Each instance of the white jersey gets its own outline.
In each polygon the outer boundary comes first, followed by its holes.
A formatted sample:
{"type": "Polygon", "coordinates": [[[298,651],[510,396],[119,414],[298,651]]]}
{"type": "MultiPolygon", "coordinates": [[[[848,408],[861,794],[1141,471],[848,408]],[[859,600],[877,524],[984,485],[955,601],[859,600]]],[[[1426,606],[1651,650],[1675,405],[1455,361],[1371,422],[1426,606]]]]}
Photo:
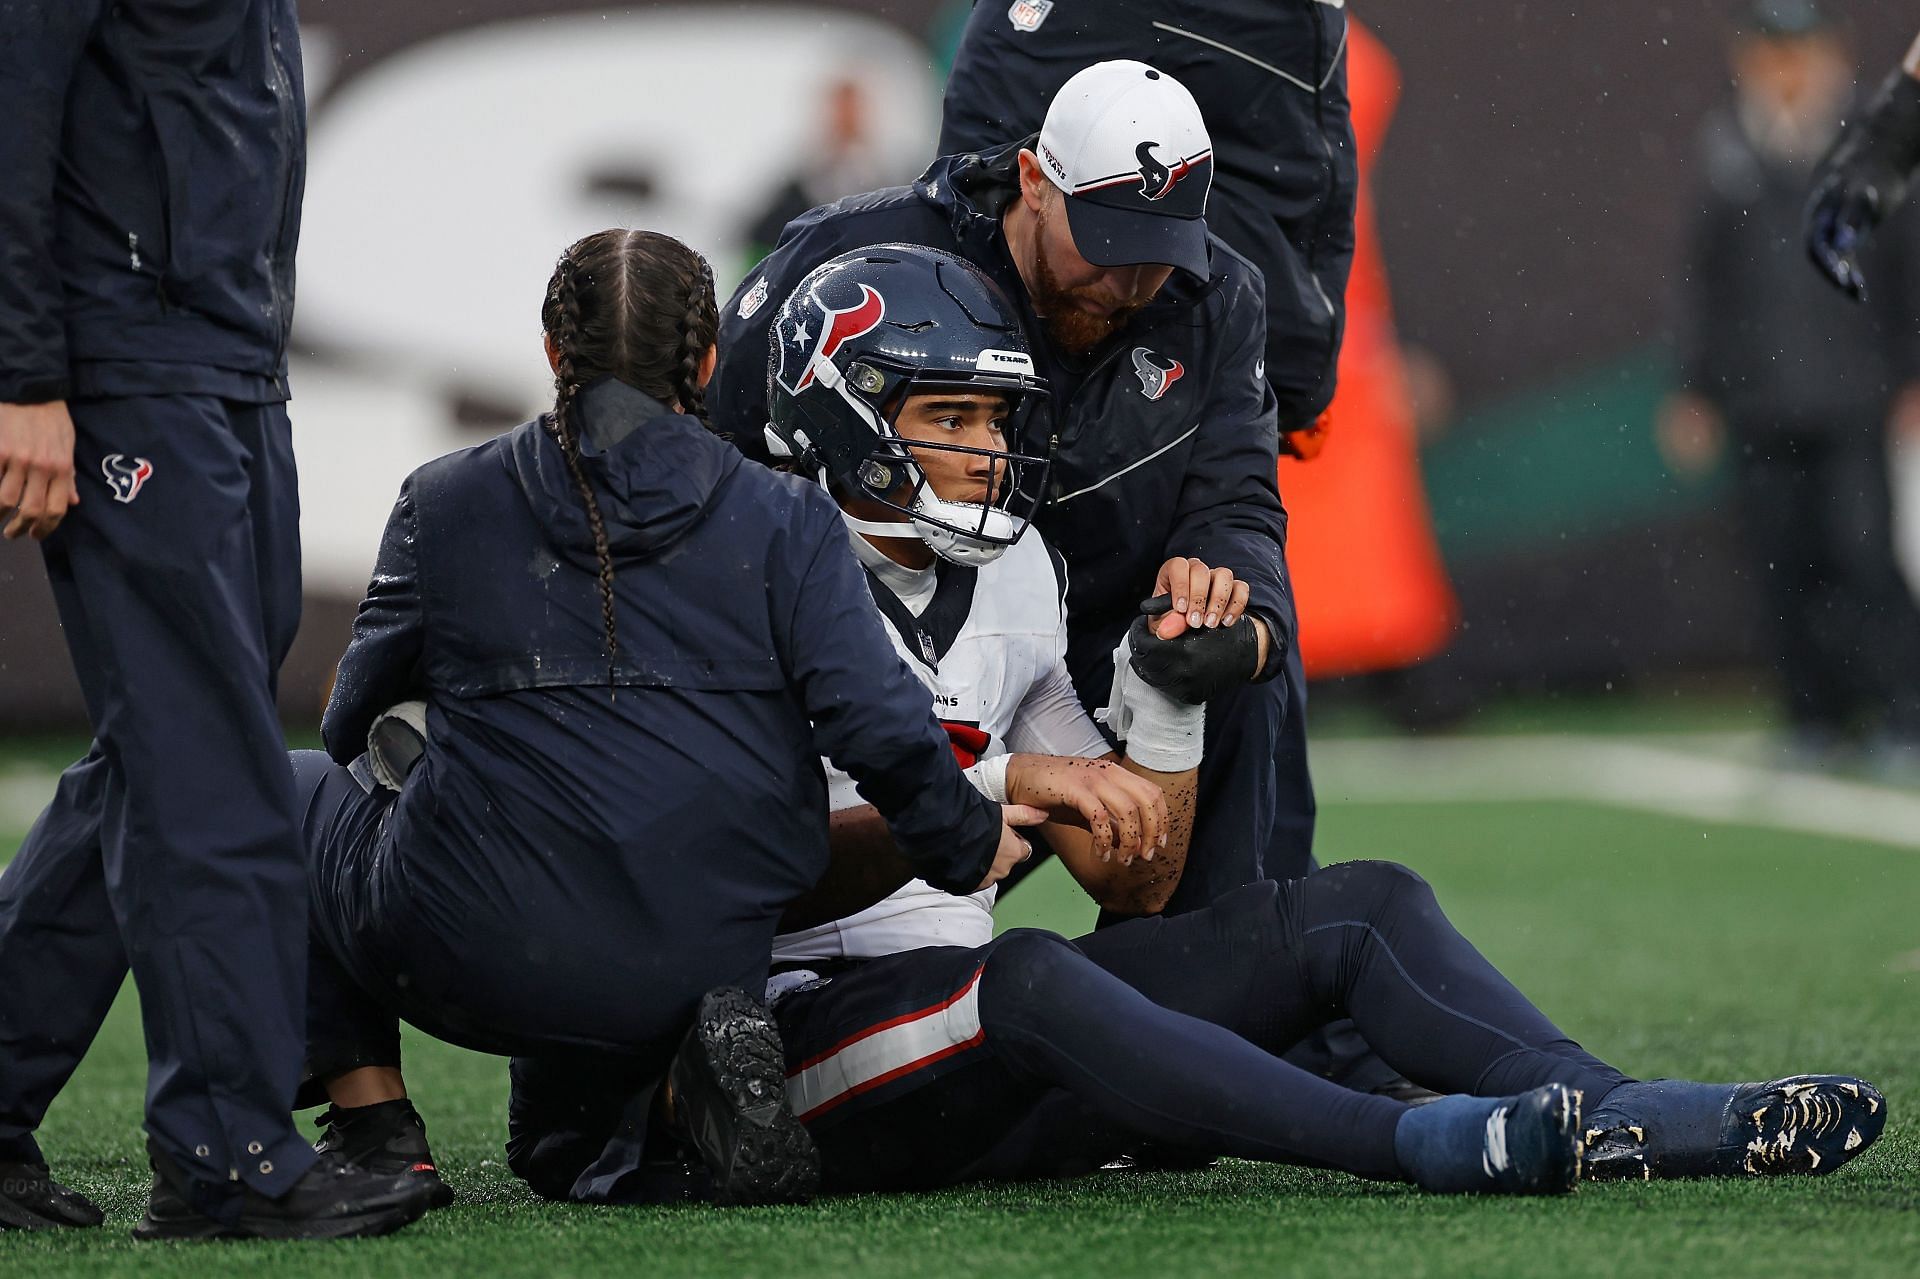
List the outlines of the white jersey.
{"type": "MultiPolygon", "coordinates": [[[[936,569],[908,570],[887,559],[861,536],[851,534],[857,555],[886,594],[876,598],[896,650],[933,693],[936,714],[946,725],[963,764],[1009,752],[1098,758],[1113,750],[1077,699],[1066,667],[1065,567],[1031,527],[1019,541],[989,565],[972,571],[942,561],[936,569]]],[[[775,963],[875,957],[927,946],[980,946],[991,939],[995,887],[958,897],[915,879],[876,905],[844,919],[775,938],[775,963]]],[[[865,803],[849,777],[826,763],[831,805],[836,811],[865,803]]]]}

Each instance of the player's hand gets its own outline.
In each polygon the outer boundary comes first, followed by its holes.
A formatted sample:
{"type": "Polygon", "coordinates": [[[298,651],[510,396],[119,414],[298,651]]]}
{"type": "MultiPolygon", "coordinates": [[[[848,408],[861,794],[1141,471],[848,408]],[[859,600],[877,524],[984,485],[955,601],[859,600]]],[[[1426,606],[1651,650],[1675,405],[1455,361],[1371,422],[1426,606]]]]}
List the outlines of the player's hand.
{"type": "Polygon", "coordinates": [[[1032,854],[1032,845],[1016,828],[1039,825],[1049,819],[1047,813],[1040,809],[1020,804],[1002,804],[1003,825],[993,864],[987,876],[974,891],[980,891],[1004,879],[1013,867],[1029,859],[1032,854]]]}
{"type": "Polygon", "coordinates": [[[1044,811],[1050,819],[1084,827],[1091,833],[1093,853],[1104,862],[1117,857],[1125,867],[1137,857],[1149,860],[1164,845],[1169,822],[1162,788],[1109,761],[1025,754],[1011,756],[1007,776],[1008,798],[1044,811]]]}
{"type": "Polygon", "coordinates": [[[1259,617],[1248,618],[1246,626],[1184,629],[1171,639],[1161,638],[1162,625],[1154,620],[1168,604],[1163,596],[1145,601],[1128,634],[1131,667],[1142,681],[1189,705],[1204,705],[1235,687],[1255,679],[1266,664],[1267,632],[1259,617]]]}
{"type": "Polygon", "coordinates": [[[1161,566],[1156,576],[1152,595],[1171,597],[1171,609],[1160,619],[1155,632],[1162,640],[1175,638],[1190,628],[1233,627],[1245,613],[1250,593],[1248,583],[1237,579],[1230,569],[1210,567],[1200,560],[1187,557],[1172,557],[1161,566]]]}
{"type": "Polygon", "coordinates": [[[65,402],[58,401],[39,404],[0,404],[0,519],[5,519],[4,536],[13,540],[25,534],[43,540],[59,526],[69,508],[78,503],[74,460],[75,434],[65,402]]]}
{"type": "Polygon", "coordinates": [[[1670,469],[1680,476],[1696,477],[1711,469],[1718,459],[1724,446],[1724,424],[1718,411],[1712,403],[1696,392],[1682,391],[1669,396],[1659,407],[1655,421],[1656,440],[1660,453],[1670,469]]]}

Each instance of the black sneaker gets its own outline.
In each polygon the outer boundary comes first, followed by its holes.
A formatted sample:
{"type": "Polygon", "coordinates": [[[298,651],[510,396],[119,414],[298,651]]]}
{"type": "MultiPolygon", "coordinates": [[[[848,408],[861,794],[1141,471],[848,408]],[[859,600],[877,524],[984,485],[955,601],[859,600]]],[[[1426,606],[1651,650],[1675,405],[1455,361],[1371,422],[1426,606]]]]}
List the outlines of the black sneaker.
{"type": "Polygon", "coordinates": [[[313,1146],[319,1154],[336,1153],[358,1168],[381,1176],[414,1178],[430,1188],[429,1208],[438,1209],[450,1206],[455,1198],[453,1190],[441,1178],[427,1139],[424,1122],[408,1099],[354,1108],[330,1107],[319,1119],[326,1129],[313,1146]]]}
{"type": "Polygon", "coordinates": [[[155,1173],[147,1214],[131,1233],[137,1241],[193,1239],[252,1238],[281,1240],[328,1239],[385,1235],[416,1221],[427,1211],[430,1188],[412,1177],[379,1176],[356,1168],[336,1153],[325,1154],[284,1194],[276,1200],[245,1187],[240,1213],[232,1222],[221,1222],[199,1212],[178,1187],[185,1180],[168,1157],[150,1147],[155,1173]]]}
{"type": "Polygon", "coordinates": [[[1885,1128],[1886,1100],[1873,1085],[1851,1077],[1802,1075],[1767,1082],[1730,1085],[1666,1079],[1638,1082],[1613,1089],[1591,1116],[1586,1131],[1588,1176],[1601,1180],[1718,1176],[1825,1175],[1869,1148],[1885,1128]]]}
{"type": "Polygon", "coordinates": [[[104,1220],[103,1211],[85,1197],[53,1180],[47,1164],[0,1160],[0,1230],[12,1229],[35,1230],[62,1228],[98,1228],[104,1220]]]}
{"type": "Polygon", "coordinates": [[[669,1068],[673,1123],[712,1173],[714,1203],[736,1205],[808,1202],[816,1192],[820,1181],[820,1159],[811,1138],[792,1112],[786,1097],[784,1051],[775,1025],[765,1006],[741,989],[722,986],[702,996],[694,1023],[669,1068]]]}

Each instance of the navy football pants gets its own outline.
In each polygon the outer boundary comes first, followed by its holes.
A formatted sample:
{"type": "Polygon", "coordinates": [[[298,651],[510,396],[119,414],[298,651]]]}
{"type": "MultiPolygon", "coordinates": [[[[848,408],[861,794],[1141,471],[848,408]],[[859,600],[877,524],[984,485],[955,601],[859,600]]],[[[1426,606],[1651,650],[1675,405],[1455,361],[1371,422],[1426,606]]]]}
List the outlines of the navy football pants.
{"type": "Polygon", "coordinates": [[[239,1181],[277,1196],[316,1158],[292,1125],[289,1109],[302,1061],[307,910],[290,772],[275,703],[276,675],[297,629],[300,604],[298,495],[285,405],[249,405],[203,396],[169,396],[72,402],[80,499],[43,553],[96,738],[90,753],[64,773],[54,797],[0,880],[0,1156],[37,1159],[34,1131],[91,1042],[131,966],[140,995],[149,1062],[146,1118],[149,1134],[201,1187],[200,1207],[217,1213],[235,1206],[239,1181]]]}
{"type": "MultiPolygon", "coordinates": [[[[1500,1097],[1554,1081],[1585,1090],[1590,1105],[1626,1078],[1568,1039],[1453,929],[1420,876],[1387,862],[1336,865],[1303,880],[1245,885],[1202,912],[1118,924],[1071,943],[1046,932],[1015,929],[981,948],[929,948],[845,968],[781,998],[775,1009],[787,1050],[790,1099],[821,1147],[827,1186],[841,1190],[926,1188],[974,1179],[1073,1175],[1148,1141],[1202,1152],[1327,1166],[1381,1179],[1402,1176],[1392,1142],[1404,1103],[1351,1091],[1289,1065],[1276,1055],[1332,1018],[1349,1015],[1395,1068],[1435,1090],[1500,1097]]],[[[533,1078],[516,1073],[513,1109],[522,1120],[571,1102],[581,1120],[618,1115],[614,1099],[583,1106],[597,1084],[586,1075],[549,1071],[539,1084],[552,1098],[532,1097],[533,1078]]],[[[537,1186],[564,1185],[573,1168],[517,1166],[537,1186]]],[[[554,1160],[596,1149],[577,1132],[548,1145],[554,1160]]],[[[539,1136],[521,1124],[514,1136],[525,1149],[539,1136]]]]}

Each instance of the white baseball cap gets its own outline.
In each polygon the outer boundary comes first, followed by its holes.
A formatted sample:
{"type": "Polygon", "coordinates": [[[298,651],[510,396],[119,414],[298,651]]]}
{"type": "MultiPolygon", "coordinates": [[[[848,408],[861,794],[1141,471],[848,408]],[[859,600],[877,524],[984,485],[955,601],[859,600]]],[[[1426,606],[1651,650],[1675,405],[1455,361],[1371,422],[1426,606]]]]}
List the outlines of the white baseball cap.
{"type": "Polygon", "coordinates": [[[1073,75],[1053,98],[1038,138],[1040,166],[1066,197],[1067,216],[1076,248],[1087,261],[1100,267],[1153,263],[1178,267],[1204,279],[1209,273],[1204,212],[1213,172],[1213,149],[1201,113],[1192,95],[1174,78],[1138,60],[1114,60],[1094,64],[1073,75]]]}

